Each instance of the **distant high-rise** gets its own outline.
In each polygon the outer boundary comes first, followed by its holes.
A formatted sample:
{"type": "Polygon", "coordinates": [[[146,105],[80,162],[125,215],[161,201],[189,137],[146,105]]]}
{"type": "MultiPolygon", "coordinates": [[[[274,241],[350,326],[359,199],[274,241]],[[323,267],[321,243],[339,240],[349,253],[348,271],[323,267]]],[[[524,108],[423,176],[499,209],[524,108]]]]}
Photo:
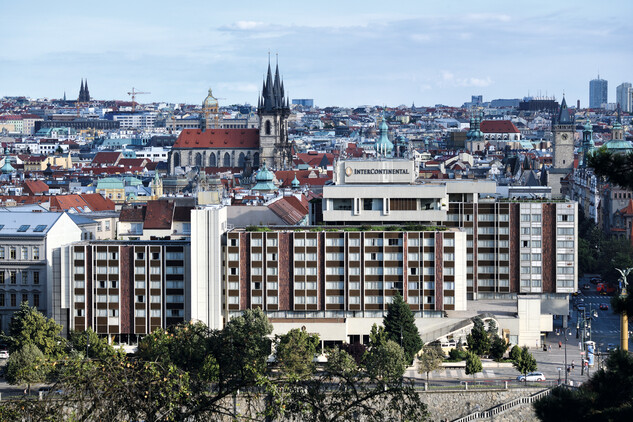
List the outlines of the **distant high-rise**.
{"type": "Polygon", "coordinates": [[[633,110],[633,92],[632,83],[625,82],[616,87],[616,98],[617,104],[619,104],[622,111],[631,113],[633,110]]]}
{"type": "Polygon", "coordinates": [[[590,81],[589,104],[589,108],[601,108],[603,105],[608,103],[608,84],[607,80],[600,79],[599,74],[597,78],[590,81]]]}
{"type": "Polygon", "coordinates": [[[304,107],[310,107],[310,108],[314,106],[314,100],[312,99],[292,99],[292,104],[294,105],[298,105],[304,107]]]}

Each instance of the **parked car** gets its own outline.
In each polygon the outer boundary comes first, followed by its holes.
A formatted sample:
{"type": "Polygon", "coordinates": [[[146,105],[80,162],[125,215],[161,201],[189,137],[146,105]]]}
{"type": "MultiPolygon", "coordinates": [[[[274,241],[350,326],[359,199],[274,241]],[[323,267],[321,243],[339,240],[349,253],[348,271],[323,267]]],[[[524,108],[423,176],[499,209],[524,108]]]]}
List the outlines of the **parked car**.
{"type": "Polygon", "coordinates": [[[602,281],[601,278],[597,277],[592,277],[590,280],[591,283],[593,284],[597,284],[601,282],[602,281]]]}
{"type": "Polygon", "coordinates": [[[528,382],[541,381],[545,381],[545,375],[541,372],[532,372],[525,375],[521,375],[517,377],[517,381],[524,381],[528,382]]]}
{"type": "Polygon", "coordinates": [[[602,310],[608,310],[609,308],[608,304],[604,303],[602,303],[599,305],[599,309],[602,310]]]}
{"type": "Polygon", "coordinates": [[[581,303],[577,305],[576,308],[579,311],[584,311],[585,309],[585,305],[582,303],[581,303]]]}
{"type": "Polygon", "coordinates": [[[615,350],[616,348],[616,347],[613,343],[609,343],[607,346],[607,352],[611,352],[615,350]]]}
{"type": "Polygon", "coordinates": [[[585,290],[587,290],[591,289],[591,285],[587,283],[586,282],[583,286],[584,291],[585,290]]]}
{"type": "Polygon", "coordinates": [[[8,351],[4,350],[1,350],[0,353],[0,359],[7,359],[9,358],[9,354],[8,351]]]}
{"type": "Polygon", "coordinates": [[[579,290],[576,291],[572,293],[573,296],[577,296],[581,294],[581,291],[579,290]]]}

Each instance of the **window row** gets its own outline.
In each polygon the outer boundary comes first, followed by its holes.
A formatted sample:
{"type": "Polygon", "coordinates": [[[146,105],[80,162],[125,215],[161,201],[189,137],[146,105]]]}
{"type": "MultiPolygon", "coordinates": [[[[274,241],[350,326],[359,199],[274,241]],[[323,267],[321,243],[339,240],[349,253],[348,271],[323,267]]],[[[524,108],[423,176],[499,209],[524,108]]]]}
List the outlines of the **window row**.
{"type": "Polygon", "coordinates": [[[15,247],[0,247],[0,259],[5,259],[18,260],[18,252],[19,254],[19,260],[37,260],[41,259],[40,251],[40,247],[36,246],[28,247],[29,246],[15,247]]]}

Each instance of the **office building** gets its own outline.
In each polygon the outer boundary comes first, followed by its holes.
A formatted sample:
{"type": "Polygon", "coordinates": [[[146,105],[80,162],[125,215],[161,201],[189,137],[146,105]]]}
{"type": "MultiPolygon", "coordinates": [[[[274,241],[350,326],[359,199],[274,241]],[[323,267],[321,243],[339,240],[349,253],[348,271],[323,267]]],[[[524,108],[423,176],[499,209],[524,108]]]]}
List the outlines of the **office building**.
{"type": "Polygon", "coordinates": [[[616,100],[619,105],[621,110],[629,113],[633,112],[633,91],[632,84],[626,82],[619,85],[616,89],[616,100]]]}
{"type": "Polygon", "coordinates": [[[298,105],[304,107],[312,108],[314,105],[314,100],[312,99],[292,99],[292,104],[294,105],[298,105]]]}
{"type": "Polygon", "coordinates": [[[605,79],[600,79],[599,74],[597,79],[591,80],[589,86],[589,108],[600,108],[605,107],[608,103],[608,83],[605,79]]]}

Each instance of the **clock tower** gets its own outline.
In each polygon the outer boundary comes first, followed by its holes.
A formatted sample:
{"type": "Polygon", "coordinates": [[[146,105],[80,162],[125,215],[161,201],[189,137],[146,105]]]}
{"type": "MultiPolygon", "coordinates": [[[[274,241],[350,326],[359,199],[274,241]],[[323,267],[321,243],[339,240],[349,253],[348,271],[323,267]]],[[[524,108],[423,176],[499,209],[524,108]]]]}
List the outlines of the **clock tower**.
{"type": "Polygon", "coordinates": [[[552,125],[553,143],[553,167],[557,169],[569,169],[570,172],[573,169],[574,155],[574,135],[575,131],[574,122],[570,115],[564,96],[563,98],[558,115],[552,125]]]}

